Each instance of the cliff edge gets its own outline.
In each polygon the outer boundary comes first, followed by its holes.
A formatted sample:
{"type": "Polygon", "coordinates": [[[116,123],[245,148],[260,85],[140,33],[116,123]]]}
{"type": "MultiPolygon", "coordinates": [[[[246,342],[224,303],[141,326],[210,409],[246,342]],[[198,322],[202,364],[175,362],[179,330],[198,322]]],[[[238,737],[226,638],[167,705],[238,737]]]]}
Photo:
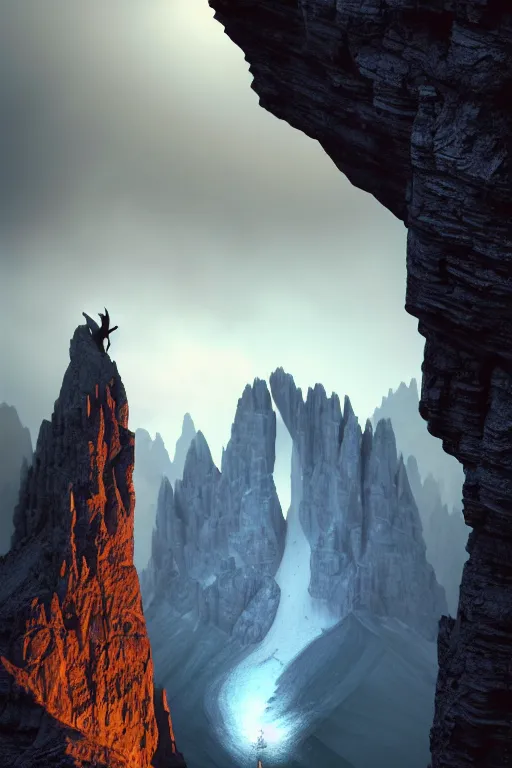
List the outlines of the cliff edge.
{"type": "Polygon", "coordinates": [[[509,586],[512,575],[512,439],[509,427],[512,420],[512,204],[511,157],[512,11],[497,0],[240,0],[209,0],[219,22],[246,56],[261,105],[317,141],[353,184],[371,193],[408,226],[406,310],[419,319],[419,332],[426,338],[420,411],[431,433],[443,440],[444,449],[465,465],[464,516],[472,530],[467,545],[469,556],[463,573],[457,619],[442,619],[439,641],[439,671],[432,741],[432,768],[452,768],[478,764],[480,768],[501,768],[509,764],[512,709],[510,659],[512,652],[512,597],[509,586]]]}

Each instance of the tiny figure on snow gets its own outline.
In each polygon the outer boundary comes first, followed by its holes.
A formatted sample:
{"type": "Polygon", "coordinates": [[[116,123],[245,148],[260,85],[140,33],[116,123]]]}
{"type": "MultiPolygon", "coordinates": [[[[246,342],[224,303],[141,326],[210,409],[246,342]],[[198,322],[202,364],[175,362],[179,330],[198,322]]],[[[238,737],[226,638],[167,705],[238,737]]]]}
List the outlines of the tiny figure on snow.
{"type": "Polygon", "coordinates": [[[258,760],[258,768],[262,768],[262,763],[260,755],[263,750],[267,748],[267,744],[264,738],[263,730],[260,730],[254,748],[257,754],[258,760]]]}

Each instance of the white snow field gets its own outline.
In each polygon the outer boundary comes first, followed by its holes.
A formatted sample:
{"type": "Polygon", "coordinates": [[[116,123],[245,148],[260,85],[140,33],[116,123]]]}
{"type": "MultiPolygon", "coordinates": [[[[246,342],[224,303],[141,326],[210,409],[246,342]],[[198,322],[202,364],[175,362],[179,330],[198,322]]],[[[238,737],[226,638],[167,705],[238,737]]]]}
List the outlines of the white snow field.
{"type": "Polygon", "coordinates": [[[301,722],[284,718],[274,721],[268,716],[267,706],[276,689],[276,683],[286,666],[326,629],[332,627],[339,619],[332,616],[323,601],[312,598],[308,590],[310,579],[310,546],[302,528],[299,517],[300,496],[294,487],[292,491],[292,504],[287,517],[287,531],[283,558],[275,578],[281,590],[280,602],[273,625],[262,642],[230,673],[219,694],[219,708],[227,731],[231,734],[232,742],[229,747],[240,761],[254,756],[255,746],[261,731],[267,746],[264,753],[274,760],[287,757],[287,747],[293,740],[294,735],[301,727],[301,722]]]}
{"type": "Polygon", "coordinates": [[[308,735],[313,735],[311,758],[324,748],[332,756],[330,764],[357,768],[421,768],[428,763],[428,736],[432,719],[436,672],[436,647],[398,621],[367,616],[364,612],[343,617],[333,616],[324,602],[311,597],[308,590],[310,579],[310,547],[300,522],[299,513],[302,482],[294,455],[295,470],[292,474],[291,505],[287,520],[287,533],[283,558],[275,578],[281,589],[280,602],[273,625],[264,640],[230,672],[218,695],[218,713],[223,721],[221,730],[227,738],[223,745],[231,753],[239,768],[254,767],[258,738],[261,734],[266,744],[263,761],[274,766],[286,762],[308,735]]]}

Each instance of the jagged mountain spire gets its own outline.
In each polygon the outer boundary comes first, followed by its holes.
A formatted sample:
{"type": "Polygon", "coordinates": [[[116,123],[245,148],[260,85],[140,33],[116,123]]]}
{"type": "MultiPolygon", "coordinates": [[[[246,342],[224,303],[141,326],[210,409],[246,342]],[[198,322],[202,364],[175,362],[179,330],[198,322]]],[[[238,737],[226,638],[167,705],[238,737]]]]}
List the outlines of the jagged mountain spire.
{"type": "Polygon", "coordinates": [[[0,708],[12,725],[6,742],[5,731],[0,729],[0,749],[7,764],[35,768],[45,764],[49,755],[62,766],[96,765],[105,768],[143,768],[151,765],[160,739],[154,709],[153,664],[143,613],[137,575],[133,563],[133,491],[134,435],[128,428],[128,405],[125,390],[115,364],[97,346],[87,326],[77,327],[70,344],[70,361],[51,420],[42,422],[32,467],[28,471],[16,511],[12,550],[0,564],[0,708]]]}
{"type": "Polygon", "coordinates": [[[206,438],[199,430],[189,446],[181,480],[177,480],[173,499],[161,490],[158,507],[157,526],[153,541],[153,556],[144,579],[145,601],[167,599],[181,614],[193,610],[225,631],[234,634],[244,642],[258,642],[271,625],[279,600],[279,589],[273,578],[279,566],[284,546],[285,524],[273,479],[275,452],[276,417],[266,383],[258,379],[246,386],[238,403],[229,441],[223,453],[221,472],[214,464],[206,438]],[[172,532],[163,546],[164,537],[158,534],[158,526],[172,532]]]}
{"type": "Polygon", "coordinates": [[[398,456],[393,429],[390,420],[379,420],[374,433],[368,421],[362,434],[349,400],[345,397],[343,413],[337,395],[327,396],[324,388],[319,384],[309,389],[305,401],[290,375],[278,368],[269,378],[274,401],[292,437],[301,468],[300,520],[311,547],[311,595],[327,602],[340,618],[355,609],[364,609],[377,616],[398,618],[431,639],[435,636],[440,615],[447,609],[443,591],[437,583],[432,567],[427,563],[420,519],[402,458],[398,456]]]}
{"type": "Polygon", "coordinates": [[[18,502],[20,487],[28,471],[28,467],[32,462],[32,444],[29,429],[23,426],[15,408],[5,403],[0,403],[0,555],[6,553],[10,549],[14,525],[13,520],[14,510],[18,502]]]}

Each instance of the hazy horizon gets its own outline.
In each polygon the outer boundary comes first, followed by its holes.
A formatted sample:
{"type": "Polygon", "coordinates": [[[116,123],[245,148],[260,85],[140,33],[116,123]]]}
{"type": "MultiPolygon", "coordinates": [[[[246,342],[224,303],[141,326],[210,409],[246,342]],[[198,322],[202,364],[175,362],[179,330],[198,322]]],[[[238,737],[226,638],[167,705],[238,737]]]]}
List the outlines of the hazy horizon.
{"type": "Polygon", "coordinates": [[[283,365],[305,392],[318,381],[341,398],[347,393],[362,424],[390,389],[419,376],[423,345],[415,319],[404,313],[406,228],[367,194],[351,186],[316,143],[259,108],[242,52],[223,34],[205,0],[119,0],[80,2],[17,0],[16,5],[0,0],[0,87],[6,118],[0,130],[0,302],[2,313],[0,399],[14,405],[35,440],[41,420],[50,416],[68,360],[69,340],[84,311],[94,317],[107,305],[113,324],[119,325],[110,350],[126,386],[131,410],[130,427],[161,433],[171,454],[186,410],[206,436],[216,464],[227,441],[237,402],[245,385],[283,365]]]}

